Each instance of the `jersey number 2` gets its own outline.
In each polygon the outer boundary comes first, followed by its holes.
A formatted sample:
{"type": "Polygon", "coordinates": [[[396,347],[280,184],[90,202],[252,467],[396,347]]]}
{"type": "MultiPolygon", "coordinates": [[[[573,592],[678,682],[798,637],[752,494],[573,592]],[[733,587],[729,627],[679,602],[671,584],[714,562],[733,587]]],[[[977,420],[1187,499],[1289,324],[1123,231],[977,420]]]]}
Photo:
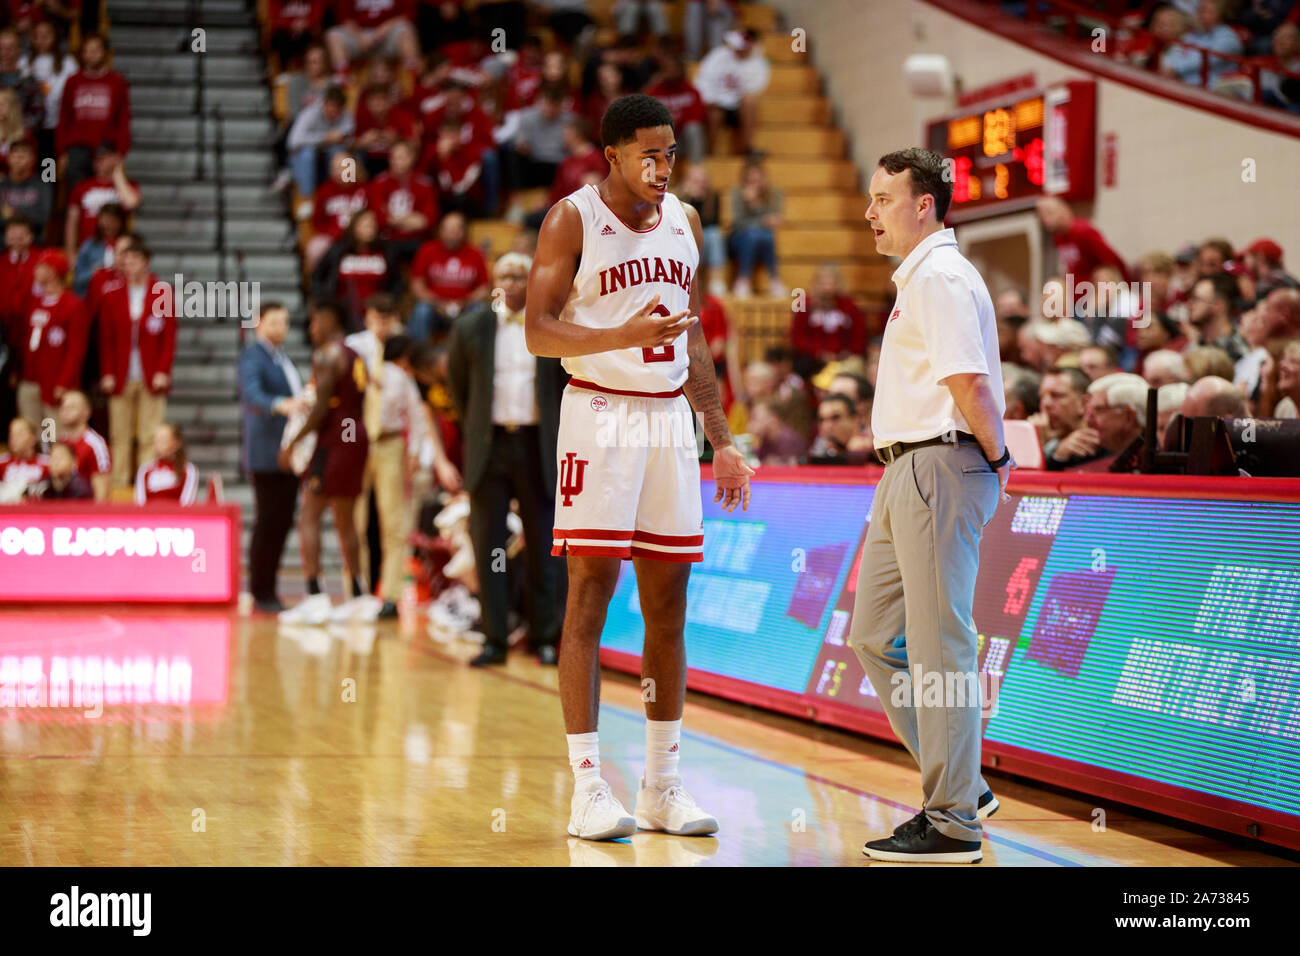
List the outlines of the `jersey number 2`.
{"type": "MultiPolygon", "coordinates": [[[[647,363],[656,362],[672,362],[675,357],[674,345],[670,344],[664,346],[654,347],[643,347],[643,361],[647,363]]],[[[651,314],[667,317],[672,314],[665,305],[660,304],[653,310],[651,314]]]]}

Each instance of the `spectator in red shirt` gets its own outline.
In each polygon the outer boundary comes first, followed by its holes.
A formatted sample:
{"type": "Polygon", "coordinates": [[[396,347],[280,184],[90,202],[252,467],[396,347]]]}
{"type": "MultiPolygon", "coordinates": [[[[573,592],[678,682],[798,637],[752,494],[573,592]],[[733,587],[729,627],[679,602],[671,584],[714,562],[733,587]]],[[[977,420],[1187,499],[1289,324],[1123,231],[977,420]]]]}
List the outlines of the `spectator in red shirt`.
{"type": "Polygon", "coordinates": [[[497,148],[493,120],[476,102],[469,86],[461,81],[448,84],[441,109],[428,114],[425,128],[426,142],[422,165],[432,172],[434,164],[443,165],[446,159],[439,159],[436,140],[446,122],[455,122],[459,131],[459,142],[469,153],[463,160],[449,164],[463,166],[467,171],[475,164],[479,165],[481,179],[482,211],[488,215],[495,215],[500,188],[500,159],[497,148]]]}
{"type": "Polygon", "coordinates": [[[174,310],[170,307],[168,286],[149,270],[151,251],[137,238],[128,243],[121,254],[121,281],[104,294],[100,306],[100,389],[109,396],[109,432],[114,462],[113,485],[124,486],[131,482],[133,459],[143,462],[156,428],[165,419],[167,396],[171,387],[177,328],[174,310]]]}
{"type": "Polygon", "coordinates": [[[194,505],[198,490],[198,473],[193,463],[188,460],[187,450],[179,425],[164,422],[159,424],[153,434],[154,459],[141,464],[135,478],[135,504],[142,505],[157,503],[194,505]]]}
{"type": "Polygon", "coordinates": [[[74,258],[80,245],[95,234],[99,212],[104,205],[114,202],[129,216],[140,204],[139,184],[127,178],[122,158],[111,143],[105,142],[96,153],[94,160],[94,176],[82,180],[70,193],[64,231],[65,253],[70,260],[74,258]]]}
{"type": "Polygon", "coordinates": [[[543,48],[540,39],[534,36],[527,36],[520,49],[518,58],[507,69],[503,78],[505,90],[503,98],[503,108],[507,112],[523,109],[533,105],[537,97],[542,81],[543,48]]]}
{"type": "Polygon", "coordinates": [[[279,59],[281,70],[289,69],[295,65],[306,49],[320,34],[325,8],[325,0],[269,0],[266,28],[267,32],[267,44],[279,59]]]}
{"type": "Polygon", "coordinates": [[[20,355],[20,378],[17,395],[19,414],[38,425],[45,418],[54,418],[56,409],[65,392],[78,386],[87,345],[88,327],[82,303],[65,285],[69,262],[60,251],[47,249],[38,255],[34,269],[34,279],[37,293],[28,295],[23,309],[22,338],[16,345],[20,355]]]}
{"type": "Polygon", "coordinates": [[[129,89],[126,79],[107,67],[108,42],[101,36],[94,34],[83,39],[80,53],[82,69],[67,80],[64,86],[55,141],[64,180],[70,190],[92,174],[93,153],[105,142],[110,142],[114,152],[123,157],[128,153],[131,143],[131,115],[129,89]]]}
{"type": "Polygon", "coordinates": [[[14,113],[20,126],[33,131],[41,129],[44,125],[45,115],[45,98],[41,83],[24,68],[20,59],[22,48],[17,34],[11,29],[0,30],[0,89],[10,89],[15,95],[17,108],[14,113]]]}
{"type": "Polygon", "coordinates": [[[1044,197],[1037,202],[1037,211],[1041,222],[1051,236],[1056,247],[1061,275],[1073,275],[1076,287],[1090,280],[1097,266],[1110,265],[1117,269],[1126,282],[1130,279],[1129,271],[1122,258],[1106,241],[1099,231],[1084,219],[1075,217],[1067,202],[1055,197],[1044,197]]]}
{"type": "Polygon", "coordinates": [[[312,278],[312,293],[314,298],[337,301],[348,322],[348,333],[362,329],[366,300],[376,293],[385,292],[396,295],[401,291],[402,274],[387,243],[379,237],[378,217],[373,209],[364,209],[355,214],[346,232],[328,250],[317,265],[312,278]]]}
{"type": "Polygon", "coordinates": [[[592,142],[590,121],[583,117],[572,117],[564,131],[564,144],[568,155],[559,166],[550,192],[543,203],[525,218],[525,225],[530,229],[539,229],[550,207],[584,185],[600,183],[608,174],[609,166],[602,151],[592,142]]]}
{"type": "Polygon", "coordinates": [[[388,165],[388,151],[397,140],[415,138],[417,134],[417,124],[413,116],[403,107],[395,103],[391,91],[383,85],[372,85],[367,87],[363,97],[364,110],[358,109],[354,147],[361,152],[362,161],[369,176],[374,177],[385,171],[388,165]]]}
{"type": "Polygon", "coordinates": [[[425,57],[425,64],[406,103],[407,110],[421,123],[425,140],[432,138],[432,131],[436,129],[438,118],[446,105],[453,66],[440,51],[432,51],[425,57]]]}
{"type": "Polygon", "coordinates": [[[62,397],[58,410],[60,425],[60,441],[71,449],[75,458],[78,473],[90,483],[97,501],[107,500],[110,491],[111,457],[109,446],[105,439],[89,425],[91,406],[85,394],[77,390],[68,390],[62,397]]]}
{"type": "Polygon", "coordinates": [[[582,114],[588,121],[593,129],[599,129],[605,112],[610,103],[624,94],[623,73],[617,64],[605,60],[597,66],[595,88],[584,100],[582,114]]]}
{"type": "Polygon", "coordinates": [[[49,460],[47,456],[38,452],[37,433],[33,425],[24,418],[16,417],[10,422],[8,434],[8,451],[0,456],[0,503],[13,503],[37,491],[40,484],[49,477],[49,460]]]}
{"type": "Polygon", "coordinates": [[[673,126],[679,146],[679,156],[693,165],[702,161],[707,149],[707,111],[699,92],[687,78],[682,58],[674,53],[666,53],[661,58],[661,67],[657,80],[645,91],[665,105],[673,119],[673,126]]]}
{"type": "Polygon", "coordinates": [[[330,179],[316,189],[312,222],[314,235],[308,242],[305,255],[308,269],[313,269],[327,249],[342,236],[355,214],[367,206],[368,198],[365,184],[358,181],[356,159],[346,151],[334,155],[330,161],[330,179]]]}
{"type": "Polygon", "coordinates": [[[18,326],[27,319],[23,308],[27,298],[34,290],[34,270],[39,251],[33,248],[34,232],[30,221],[20,216],[14,216],[5,223],[5,250],[0,256],[0,327],[11,346],[16,348],[26,331],[18,326]]]}
{"type": "Polygon", "coordinates": [[[449,330],[452,322],[462,309],[471,302],[485,299],[489,295],[490,277],[484,256],[478,249],[466,243],[467,230],[465,217],[456,211],[445,214],[439,226],[438,238],[426,243],[417,253],[411,272],[411,289],[417,300],[411,314],[407,334],[418,341],[427,339],[432,335],[440,336],[449,330]]]}
{"type": "Polygon", "coordinates": [[[368,206],[378,214],[382,236],[388,241],[399,263],[405,265],[431,233],[433,223],[437,221],[438,209],[434,185],[430,179],[414,170],[416,147],[410,140],[399,140],[390,149],[389,170],[375,179],[368,188],[368,206]]]}
{"type": "Polygon", "coordinates": [[[456,120],[446,119],[440,124],[432,155],[427,155],[426,165],[436,182],[439,206],[444,211],[457,211],[469,216],[480,215],[485,208],[483,170],[485,152],[481,146],[473,143],[466,145],[460,142],[461,126],[456,120]]]}
{"type": "Polygon", "coordinates": [[[390,58],[399,57],[408,69],[419,69],[420,52],[413,24],[411,0],[339,0],[336,9],[338,24],[326,32],[326,42],[337,75],[347,73],[351,63],[377,54],[390,58]]]}
{"type": "Polygon", "coordinates": [[[864,313],[844,291],[840,274],[835,265],[827,263],[817,269],[808,298],[801,309],[797,301],[791,317],[791,344],[795,359],[795,372],[807,379],[827,363],[853,355],[862,356],[866,350],[867,322],[864,313]]]}

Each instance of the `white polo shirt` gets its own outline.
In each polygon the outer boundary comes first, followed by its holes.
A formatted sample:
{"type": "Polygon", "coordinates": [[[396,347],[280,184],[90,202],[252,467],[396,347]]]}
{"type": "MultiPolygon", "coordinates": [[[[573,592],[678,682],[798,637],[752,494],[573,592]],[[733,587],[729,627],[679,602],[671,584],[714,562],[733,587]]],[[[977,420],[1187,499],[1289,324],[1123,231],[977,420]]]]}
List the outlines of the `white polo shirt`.
{"type": "Polygon", "coordinates": [[[935,438],[952,429],[971,431],[944,383],[949,376],[961,373],[986,373],[1000,416],[1006,412],[994,307],[982,277],[960,253],[953,230],[945,228],[923,239],[891,275],[899,293],[886,325],[879,360],[871,426],[876,447],[935,438]]]}

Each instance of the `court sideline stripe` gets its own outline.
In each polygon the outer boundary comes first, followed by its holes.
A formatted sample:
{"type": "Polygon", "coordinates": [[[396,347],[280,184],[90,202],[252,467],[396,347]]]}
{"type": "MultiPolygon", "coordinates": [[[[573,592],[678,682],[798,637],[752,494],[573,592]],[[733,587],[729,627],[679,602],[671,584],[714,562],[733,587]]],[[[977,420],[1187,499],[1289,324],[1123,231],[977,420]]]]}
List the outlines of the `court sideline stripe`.
{"type": "MultiPolygon", "coordinates": [[[[745,750],[713,739],[700,733],[683,728],[681,734],[700,743],[801,776],[807,779],[914,814],[919,811],[909,806],[869,792],[745,750]]],[[[1062,867],[1080,867],[1085,864],[986,831],[986,837],[991,842],[998,843],[1062,867]]],[[[496,678],[558,696],[559,690],[498,669],[484,668],[483,672],[496,678]]],[[[643,720],[644,716],[621,706],[602,702],[600,706],[626,719],[643,720]]],[[[464,665],[460,659],[446,655],[434,649],[415,646],[416,651],[451,664],[464,665]]]]}

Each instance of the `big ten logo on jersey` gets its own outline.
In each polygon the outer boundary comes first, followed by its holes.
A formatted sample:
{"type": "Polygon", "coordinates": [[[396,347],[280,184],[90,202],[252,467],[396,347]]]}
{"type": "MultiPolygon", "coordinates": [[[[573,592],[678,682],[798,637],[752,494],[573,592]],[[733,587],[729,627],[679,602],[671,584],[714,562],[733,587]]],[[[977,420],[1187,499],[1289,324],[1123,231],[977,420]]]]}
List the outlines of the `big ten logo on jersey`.
{"type": "Polygon", "coordinates": [[[584,483],[585,469],[590,460],[577,458],[576,452],[567,452],[560,463],[561,478],[559,488],[562,506],[572,506],[574,496],[582,492],[584,483]]]}

